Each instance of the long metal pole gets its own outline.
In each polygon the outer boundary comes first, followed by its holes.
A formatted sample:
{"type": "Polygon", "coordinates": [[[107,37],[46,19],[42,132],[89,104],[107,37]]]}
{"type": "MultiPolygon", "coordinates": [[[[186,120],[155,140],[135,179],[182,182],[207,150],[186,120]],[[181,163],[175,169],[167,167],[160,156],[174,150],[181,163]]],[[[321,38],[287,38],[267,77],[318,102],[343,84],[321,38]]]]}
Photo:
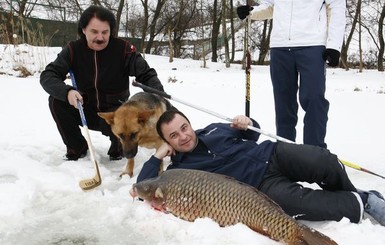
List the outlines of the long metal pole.
{"type": "MultiPolygon", "coordinates": [[[[141,87],[144,91],[154,93],[159,95],[165,98],[175,101],[193,108],[203,112],[207,113],[224,120],[230,122],[232,122],[232,118],[223,115],[193,104],[187,102],[170,95],[162,91],[160,91],[142,84],[135,81],[132,82],[133,86],[141,87]]],[[[248,129],[252,130],[264,135],[275,139],[279,141],[290,143],[294,143],[295,145],[295,142],[279,136],[273,134],[256,127],[248,125],[248,129]]],[[[349,162],[345,160],[339,159],[340,163],[351,168],[371,174],[381,178],[385,179],[385,177],[361,167],[359,165],[349,162]]]]}

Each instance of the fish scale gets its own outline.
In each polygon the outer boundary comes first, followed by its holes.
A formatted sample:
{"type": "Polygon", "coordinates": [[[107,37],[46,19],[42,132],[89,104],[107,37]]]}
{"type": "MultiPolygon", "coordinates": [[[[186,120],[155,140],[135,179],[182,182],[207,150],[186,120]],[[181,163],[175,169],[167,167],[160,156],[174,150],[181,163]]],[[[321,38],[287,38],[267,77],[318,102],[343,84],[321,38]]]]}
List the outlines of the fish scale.
{"type": "Polygon", "coordinates": [[[337,244],[327,236],[298,222],[293,218],[289,216],[274,202],[268,197],[253,187],[235,180],[226,176],[197,170],[175,169],[166,171],[156,178],[146,180],[133,185],[131,192],[132,196],[138,196],[143,199],[150,202],[156,208],[171,213],[184,220],[193,221],[198,218],[209,217],[221,226],[227,226],[242,223],[246,225],[255,231],[269,237],[274,240],[284,242],[291,245],[300,244],[322,245],[337,244]]]}

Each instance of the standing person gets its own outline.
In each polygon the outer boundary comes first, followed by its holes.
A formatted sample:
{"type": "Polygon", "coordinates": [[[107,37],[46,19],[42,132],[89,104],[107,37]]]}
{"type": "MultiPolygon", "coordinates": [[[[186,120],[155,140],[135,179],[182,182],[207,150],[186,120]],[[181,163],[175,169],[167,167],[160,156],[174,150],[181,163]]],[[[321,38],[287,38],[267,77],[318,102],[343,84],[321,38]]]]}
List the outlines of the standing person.
{"type": "Polygon", "coordinates": [[[137,178],[137,182],[157,176],[161,160],[167,156],[171,156],[171,163],[166,169],[194,169],[227,175],[255,187],[268,196],[284,209],[286,213],[296,218],[315,221],[330,220],[338,221],[345,217],[349,218],[351,222],[358,223],[362,218],[364,210],[385,227],[385,202],[381,194],[376,191],[361,191],[356,189],[349,179],[343,165],[339,161],[336,155],[323,148],[309,145],[300,145],[281,142],[263,141],[258,145],[259,133],[247,130],[248,125],[259,127],[258,123],[254,120],[245,116],[236,116],[231,123],[213,123],[202,129],[194,131],[188,119],[182,112],[175,110],[170,110],[163,113],[156,125],[157,131],[164,143],[144,165],[137,178]],[[322,189],[316,190],[302,186],[299,182],[317,183],[322,189]]]}
{"type": "Polygon", "coordinates": [[[259,20],[273,17],[273,26],[270,41],[270,71],[274,94],[277,135],[295,141],[296,137],[296,127],[298,119],[298,109],[297,94],[298,90],[299,102],[305,113],[303,135],[303,143],[326,148],[325,138],[327,129],[329,103],[325,97],[326,68],[325,63],[331,66],[338,66],[341,48],[344,35],[346,20],[345,16],[346,4],[344,0],[315,0],[311,1],[305,0],[262,0],[260,5],[252,7],[248,5],[238,7],[237,12],[240,19],[245,19],[251,12],[251,19],[259,20]]]}
{"type": "Polygon", "coordinates": [[[72,41],[59,53],[56,60],[47,65],[40,77],[40,82],[42,86],[49,95],[49,107],[63,141],[67,149],[64,159],[69,160],[76,160],[86,155],[88,147],[87,143],[80,131],[81,120],[77,108],[77,101],[82,102],[89,129],[99,131],[110,138],[111,144],[108,153],[110,160],[120,160],[122,156],[122,150],[119,140],[113,134],[109,125],[96,114],[100,112],[113,111],[130,97],[129,84],[129,76],[135,76],[137,81],[159,90],[163,91],[163,87],[157,76],[156,71],[150,67],[143,58],[129,42],[116,37],[116,20],[112,12],[101,6],[89,6],[82,14],[78,23],[79,40],[72,41]],[[78,90],[64,82],[69,70],[72,70],[77,83],[78,90]]]}

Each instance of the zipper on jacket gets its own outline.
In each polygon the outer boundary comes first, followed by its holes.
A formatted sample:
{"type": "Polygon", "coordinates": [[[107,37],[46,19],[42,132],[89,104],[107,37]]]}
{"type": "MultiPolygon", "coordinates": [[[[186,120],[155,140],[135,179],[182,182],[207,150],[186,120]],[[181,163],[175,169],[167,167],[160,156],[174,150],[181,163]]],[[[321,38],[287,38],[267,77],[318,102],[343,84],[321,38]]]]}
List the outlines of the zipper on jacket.
{"type": "Polygon", "coordinates": [[[215,159],[216,158],[216,154],[211,152],[211,150],[208,150],[208,155],[209,153],[212,157],[212,159],[215,159]]]}
{"type": "Polygon", "coordinates": [[[98,110],[100,110],[99,105],[100,107],[99,96],[97,83],[98,79],[98,68],[97,57],[97,53],[98,52],[94,51],[94,60],[95,72],[94,85],[96,93],[95,95],[96,99],[96,106],[98,110]]]}
{"type": "Polygon", "coordinates": [[[291,34],[292,22],[293,10],[294,0],[292,0],[291,3],[290,19],[289,24],[289,35],[288,39],[291,40],[291,34]]]}
{"type": "MultiPolygon", "coordinates": [[[[193,154],[206,156],[210,157],[211,159],[215,159],[217,156],[217,154],[212,152],[211,150],[208,150],[204,152],[194,152],[193,154]]],[[[228,158],[220,155],[219,155],[220,156],[225,159],[228,158]]]]}

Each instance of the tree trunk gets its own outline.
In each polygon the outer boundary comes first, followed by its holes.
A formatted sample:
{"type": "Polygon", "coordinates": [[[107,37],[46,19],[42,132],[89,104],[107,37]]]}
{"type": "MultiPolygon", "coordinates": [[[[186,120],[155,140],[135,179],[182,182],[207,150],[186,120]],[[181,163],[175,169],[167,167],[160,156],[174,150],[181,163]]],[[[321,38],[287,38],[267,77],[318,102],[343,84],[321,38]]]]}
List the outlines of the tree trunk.
{"type": "Polygon", "coordinates": [[[378,71],[384,71],[384,57],[385,47],[383,31],[384,22],[385,14],[385,2],[384,4],[379,18],[378,29],[379,46],[378,61],[378,71]]]}
{"type": "Polygon", "coordinates": [[[218,57],[217,52],[218,44],[217,46],[217,41],[219,36],[219,32],[221,20],[221,16],[220,12],[218,15],[218,0],[214,0],[213,19],[212,17],[213,24],[211,41],[212,51],[212,62],[217,62],[218,57]]]}
{"type": "Polygon", "coordinates": [[[362,28],[361,17],[361,9],[359,12],[359,18],[358,16],[359,20],[359,72],[362,73],[363,68],[362,51],[362,33],[361,26],[362,28]]]}
{"type": "Polygon", "coordinates": [[[347,38],[342,47],[341,52],[341,61],[344,66],[345,70],[349,70],[349,66],[347,60],[348,55],[347,55],[349,47],[349,46],[353,37],[354,32],[356,27],[357,21],[358,23],[358,18],[361,7],[361,0],[358,0],[357,3],[356,9],[351,29],[347,38]]]}
{"type": "Polygon", "coordinates": [[[231,63],[234,62],[235,56],[235,37],[234,20],[234,15],[233,0],[230,0],[230,19],[231,37],[231,56],[230,61],[231,63]]]}
{"type": "Polygon", "coordinates": [[[168,31],[169,47],[169,63],[172,63],[173,62],[174,54],[174,48],[172,38],[172,34],[171,36],[172,32],[171,27],[168,27],[168,31]]]}
{"type": "Polygon", "coordinates": [[[164,5],[167,0],[158,0],[158,1],[154,14],[154,16],[150,25],[150,35],[145,51],[145,53],[151,54],[150,53],[156,34],[155,33],[156,27],[156,23],[159,17],[160,17],[161,11],[164,5]]]}
{"type": "Polygon", "coordinates": [[[225,51],[225,60],[226,68],[228,68],[230,67],[229,52],[229,45],[227,35],[226,18],[226,0],[222,0],[222,36],[224,41],[225,51]]]}
{"type": "Polygon", "coordinates": [[[26,13],[24,13],[26,9],[26,7],[27,1],[25,0],[21,0],[23,1],[18,1],[19,5],[19,10],[17,12],[19,16],[24,17],[28,17],[28,14],[26,13]]]}
{"type": "Polygon", "coordinates": [[[205,25],[203,7],[203,0],[201,0],[200,3],[201,13],[200,17],[201,29],[201,36],[202,54],[203,68],[206,68],[206,56],[205,43],[206,45],[205,38],[205,25]]]}
{"type": "Polygon", "coordinates": [[[144,15],[142,28],[141,33],[141,45],[142,49],[141,52],[144,53],[145,47],[145,42],[147,33],[148,25],[149,14],[148,5],[148,0],[141,0],[142,5],[144,10],[144,15]]]}
{"type": "Polygon", "coordinates": [[[120,23],[121,19],[122,12],[124,5],[125,0],[120,0],[116,16],[116,36],[118,36],[120,23]]]}
{"type": "Polygon", "coordinates": [[[266,57],[269,50],[270,37],[272,28],[272,20],[265,20],[264,23],[262,36],[259,49],[260,49],[260,51],[257,64],[260,65],[264,65],[264,62],[266,57]]]}

